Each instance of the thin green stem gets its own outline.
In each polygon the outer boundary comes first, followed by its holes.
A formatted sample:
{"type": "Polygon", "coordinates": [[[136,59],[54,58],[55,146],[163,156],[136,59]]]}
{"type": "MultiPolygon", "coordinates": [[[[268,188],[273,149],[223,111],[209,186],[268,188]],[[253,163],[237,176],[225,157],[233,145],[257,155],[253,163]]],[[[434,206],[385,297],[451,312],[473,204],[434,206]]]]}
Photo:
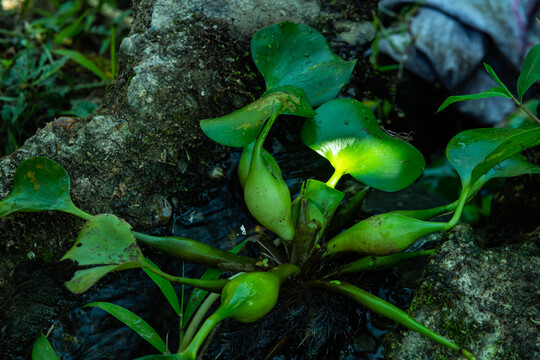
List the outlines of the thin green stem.
{"type": "Polygon", "coordinates": [[[86,221],[93,217],[94,216],[90,214],[85,212],[73,205],[74,206],[70,209],[65,212],[67,212],[80,218],[86,221]]]}
{"type": "Polygon", "coordinates": [[[195,287],[200,289],[207,290],[213,292],[219,293],[229,280],[225,279],[209,280],[198,279],[194,279],[182,277],[177,277],[166,273],[157,268],[150,266],[144,266],[144,268],[170,281],[179,283],[195,287]]]}
{"type": "Polygon", "coordinates": [[[460,197],[458,200],[455,211],[452,217],[445,227],[444,230],[449,230],[455,226],[458,223],[463,211],[464,206],[466,203],[468,199],[468,195],[470,191],[470,187],[466,184],[464,184],[462,190],[462,194],[461,192],[460,197]]]}
{"type": "Polygon", "coordinates": [[[535,115],[525,106],[521,103],[518,103],[519,107],[528,115],[535,121],[538,123],[540,123],[540,119],[535,115]]]}
{"type": "Polygon", "coordinates": [[[332,188],[335,188],[336,185],[339,180],[344,174],[345,173],[341,170],[336,168],[333,174],[330,179],[326,182],[326,185],[332,188]]]}
{"type": "Polygon", "coordinates": [[[197,357],[197,353],[199,349],[209,334],[215,326],[225,318],[219,312],[219,307],[216,312],[209,317],[208,317],[192,340],[190,344],[185,350],[180,353],[182,359],[191,360],[195,360],[197,357]]]}
{"type": "Polygon", "coordinates": [[[210,293],[204,302],[200,306],[198,310],[193,317],[190,323],[180,344],[178,353],[182,352],[187,348],[194,335],[196,330],[211,307],[219,298],[221,294],[214,293],[210,293]]]}
{"type": "Polygon", "coordinates": [[[272,114],[265,124],[263,128],[256,141],[253,149],[252,158],[256,156],[259,157],[261,156],[262,146],[264,142],[270,131],[270,130],[278,116],[282,113],[283,106],[280,104],[279,106],[272,114]]]}
{"type": "Polygon", "coordinates": [[[427,337],[450,349],[459,353],[468,360],[476,360],[473,355],[456,344],[419,323],[413,318],[400,309],[393,305],[357,287],[347,283],[338,281],[323,281],[316,280],[305,283],[309,286],[325,289],[348,297],[352,299],[369,310],[377,313],[427,337]]]}

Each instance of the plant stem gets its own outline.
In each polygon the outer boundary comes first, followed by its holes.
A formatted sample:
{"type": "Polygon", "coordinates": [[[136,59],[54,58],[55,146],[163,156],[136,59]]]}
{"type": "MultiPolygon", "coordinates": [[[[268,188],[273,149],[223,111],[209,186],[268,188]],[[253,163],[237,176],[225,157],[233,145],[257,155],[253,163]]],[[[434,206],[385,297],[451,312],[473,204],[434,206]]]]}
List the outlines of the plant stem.
{"type": "Polygon", "coordinates": [[[85,212],[73,205],[72,209],[69,209],[67,212],[80,218],[86,221],[93,217],[94,216],[90,214],[85,212]]]}
{"type": "Polygon", "coordinates": [[[525,106],[521,103],[519,103],[520,108],[535,121],[538,123],[540,123],[540,119],[535,115],[525,106]]]}
{"type": "Polygon", "coordinates": [[[305,283],[309,286],[325,289],[348,297],[352,299],[368,309],[381,315],[425,336],[452,350],[459,352],[462,356],[469,360],[476,360],[474,356],[468,351],[463,349],[458,345],[417,322],[416,320],[395,306],[357,287],[347,283],[338,281],[330,282],[316,280],[305,283]]]}
{"type": "Polygon", "coordinates": [[[162,237],[154,236],[133,231],[135,238],[141,242],[149,246],[159,250],[170,256],[184,260],[191,263],[213,267],[217,267],[221,263],[230,263],[253,264],[258,260],[253,258],[236,254],[216,248],[201,242],[181,237],[162,237]]]}
{"type": "Polygon", "coordinates": [[[214,293],[210,293],[204,302],[200,306],[198,310],[193,317],[191,321],[179,346],[179,353],[185,350],[188,346],[194,335],[196,330],[206,314],[214,303],[220,298],[220,294],[214,293]]]}
{"type": "Polygon", "coordinates": [[[219,293],[229,280],[225,279],[209,280],[198,279],[194,279],[182,277],[177,277],[166,273],[157,268],[150,266],[144,266],[144,269],[148,270],[170,281],[176,282],[209,291],[219,293]]]}
{"type": "Polygon", "coordinates": [[[199,330],[187,348],[179,354],[183,360],[184,359],[195,360],[199,349],[208,335],[215,326],[225,318],[217,310],[215,313],[208,317],[199,330]]]}
{"type": "Polygon", "coordinates": [[[470,188],[468,184],[464,184],[462,190],[462,194],[461,192],[460,197],[458,200],[454,214],[445,227],[444,230],[449,230],[455,226],[458,223],[463,211],[464,205],[466,204],[470,190],[470,188]]]}
{"type": "Polygon", "coordinates": [[[265,124],[255,143],[252,155],[252,160],[254,156],[261,157],[262,146],[270,130],[278,116],[282,113],[283,105],[279,104],[279,106],[272,114],[265,124]]]}
{"type": "Polygon", "coordinates": [[[540,119],[535,115],[527,108],[523,105],[523,103],[513,96],[511,97],[512,101],[517,105],[528,115],[535,121],[538,123],[540,123],[540,119]]]}
{"type": "Polygon", "coordinates": [[[339,180],[344,174],[345,173],[341,170],[336,168],[333,174],[330,179],[326,182],[326,185],[332,188],[335,188],[336,185],[339,180]]]}

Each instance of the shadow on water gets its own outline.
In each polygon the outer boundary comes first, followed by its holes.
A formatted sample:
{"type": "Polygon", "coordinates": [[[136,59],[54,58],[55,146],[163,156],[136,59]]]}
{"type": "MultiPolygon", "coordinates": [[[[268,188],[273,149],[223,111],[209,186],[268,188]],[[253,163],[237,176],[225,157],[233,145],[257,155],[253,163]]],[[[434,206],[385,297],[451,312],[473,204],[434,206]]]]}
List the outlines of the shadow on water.
{"type": "MultiPolygon", "coordinates": [[[[131,270],[109,275],[86,293],[80,296],[80,305],[68,312],[65,318],[57,322],[50,338],[62,360],[134,359],[139,356],[156,353],[155,349],[130,329],[102,310],[95,308],[80,308],[85,304],[96,301],[106,301],[125,307],[149,322],[168,343],[173,352],[178,346],[178,318],[155,284],[141,270],[131,270]]],[[[388,320],[366,312],[348,300],[332,299],[328,295],[312,294],[308,295],[317,306],[323,307],[318,323],[310,329],[313,335],[334,331],[325,322],[342,329],[321,337],[321,344],[310,344],[306,347],[301,343],[303,335],[283,346],[273,359],[361,359],[374,360],[383,359],[381,338],[392,325],[388,320]],[[324,310],[329,305],[334,308],[324,310]]],[[[231,249],[234,245],[254,232],[256,224],[246,209],[236,173],[236,165],[240,156],[240,152],[234,152],[226,164],[221,164],[227,173],[225,183],[218,183],[204,194],[205,201],[198,206],[175,209],[171,232],[175,235],[199,240],[226,249],[231,249]]],[[[251,345],[242,344],[238,339],[249,337],[260,330],[264,336],[255,346],[272,346],[275,341],[280,339],[279,331],[288,332],[287,326],[302,326],[293,316],[286,315],[280,327],[271,322],[260,321],[254,324],[241,324],[231,321],[224,323],[205,358],[212,359],[241,359],[256,358],[249,351],[251,345]]],[[[322,180],[331,175],[331,169],[325,161],[305,147],[298,139],[282,133],[285,145],[275,140],[268,146],[282,168],[283,174],[294,196],[299,191],[302,181],[314,174],[323,174],[318,178],[322,180]]],[[[362,284],[363,288],[403,308],[410,304],[412,293],[411,286],[420,273],[421,268],[405,282],[397,270],[362,275],[350,280],[362,284]]],[[[142,250],[165,271],[181,276],[183,269],[188,277],[200,277],[205,268],[185,264],[182,271],[182,261],[168,259],[148,249],[142,250]]],[[[275,311],[279,313],[280,309],[292,305],[280,299],[275,311]]],[[[307,331],[297,328],[297,335],[307,331]]],[[[191,292],[186,289],[185,301],[191,292]]],[[[175,286],[179,295],[181,286],[175,286]]]]}

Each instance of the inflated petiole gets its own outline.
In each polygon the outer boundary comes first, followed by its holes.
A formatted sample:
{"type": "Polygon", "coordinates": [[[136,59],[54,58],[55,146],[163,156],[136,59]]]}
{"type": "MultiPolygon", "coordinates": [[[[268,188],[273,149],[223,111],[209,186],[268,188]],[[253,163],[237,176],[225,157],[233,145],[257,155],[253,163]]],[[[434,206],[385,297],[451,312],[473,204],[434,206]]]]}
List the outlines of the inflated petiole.
{"type": "Polygon", "coordinates": [[[355,252],[366,255],[378,256],[391,255],[406,249],[422,236],[447,229],[447,223],[441,222],[431,222],[419,220],[394,213],[383,213],[363,220],[331,239],[327,245],[327,254],[333,254],[343,252],[355,252]]]}
{"type": "Polygon", "coordinates": [[[456,344],[419,323],[413,318],[395,306],[357,287],[347,283],[335,280],[333,281],[323,281],[315,280],[306,283],[309,286],[325,289],[348,297],[355,301],[369,310],[379,314],[427,337],[450,349],[459,353],[460,355],[469,360],[477,360],[469,351],[462,348],[456,344]]]}
{"type": "Polygon", "coordinates": [[[263,155],[262,145],[280,111],[276,111],[265,125],[255,144],[253,149],[249,171],[244,189],[244,194],[245,202],[251,214],[264,226],[286,241],[292,240],[295,230],[292,220],[291,203],[291,199],[290,192],[286,184],[281,175],[281,171],[277,171],[268,163],[263,155]]]}

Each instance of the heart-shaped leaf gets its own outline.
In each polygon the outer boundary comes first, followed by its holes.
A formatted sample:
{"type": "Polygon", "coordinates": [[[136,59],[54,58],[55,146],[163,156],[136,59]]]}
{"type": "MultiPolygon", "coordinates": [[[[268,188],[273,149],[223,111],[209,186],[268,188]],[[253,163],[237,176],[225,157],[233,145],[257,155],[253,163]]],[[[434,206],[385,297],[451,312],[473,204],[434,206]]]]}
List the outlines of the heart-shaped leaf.
{"type": "Polygon", "coordinates": [[[315,107],[335,97],[350,78],[356,60],[344,61],[333,52],[324,36],[314,29],[308,26],[289,22],[283,22],[262,29],[255,33],[251,42],[251,48],[252,56],[258,69],[264,77],[268,90],[284,85],[294,85],[300,87],[306,92],[311,106],[315,107]]]}
{"type": "Polygon", "coordinates": [[[26,212],[35,212],[47,210],[57,210],[67,212],[85,218],[90,216],[79,209],[74,205],[70,197],[70,179],[65,169],[55,162],[45,157],[35,157],[26,160],[21,163],[14,174],[13,183],[13,188],[8,196],[0,202],[0,217],[19,211],[26,212]]]}
{"type": "Polygon", "coordinates": [[[141,267],[146,266],[146,260],[137,244],[134,236],[128,223],[113,215],[103,214],[94,217],[87,221],[71,249],[60,260],[70,259],[77,261],[79,265],[100,265],[100,266],[78,271],[71,280],[65,283],[69,290],[75,293],[80,293],[84,292],[109,272],[141,267]]]}
{"type": "Polygon", "coordinates": [[[517,88],[518,96],[521,103],[524,93],[540,78],[540,44],[537,44],[530,49],[526,57],[519,77],[517,83],[517,88]]]}
{"type": "Polygon", "coordinates": [[[306,145],[330,161],[339,175],[348,173],[358,180],[374,188],[385,191],[395,191],[405,188],[415,181],[422,172],[425,164],[422,154],[414,147],[408,143],[397,139],[382,131],[378,124],[372,111],[365,105],[355,100],[342,98],[330,101],[319,107],[316,116],[307,120],[302,130],[302,139],[306,145]]]}
{"type": "Polygon", "coordinates": [[[448,142],[446,153],[448,160],[458,173],[461,179],[463,188],[470,188],[478,179],[489,171],[496,165],[504,160],[509,158],[526,149],[540,144],[540,128],[536,128],[527,130],[519,129],[501,129],[489,128],[487,129],[474,129],[462,132],[458,134],[448,142]]]}
{"type": "Polygon", "coordinates": [[[145,321],[140,317],[132,312],[116,304],[105,302],[95,302],[84,305],[83,307],[97,307],[107,312],[129,327],[158,350],[158,351],[162,353],[166,352],[166,344],[156,331],[145,321]]]}
{"type": "Polygon", "coordinates": [[[274,113],[295,115],[306,117],[312,116],[315,114],[308,101],[307,96],[301,88],[294,86],[283,86],[266,92],[261,98],[242,108],[230,114],[217,118],[201,120],[200,125],[202,130],[208,137],[214,141],[227,146],[240,147],[244,147],[253,142],[260,132],[267,119],[274,113]]]}

